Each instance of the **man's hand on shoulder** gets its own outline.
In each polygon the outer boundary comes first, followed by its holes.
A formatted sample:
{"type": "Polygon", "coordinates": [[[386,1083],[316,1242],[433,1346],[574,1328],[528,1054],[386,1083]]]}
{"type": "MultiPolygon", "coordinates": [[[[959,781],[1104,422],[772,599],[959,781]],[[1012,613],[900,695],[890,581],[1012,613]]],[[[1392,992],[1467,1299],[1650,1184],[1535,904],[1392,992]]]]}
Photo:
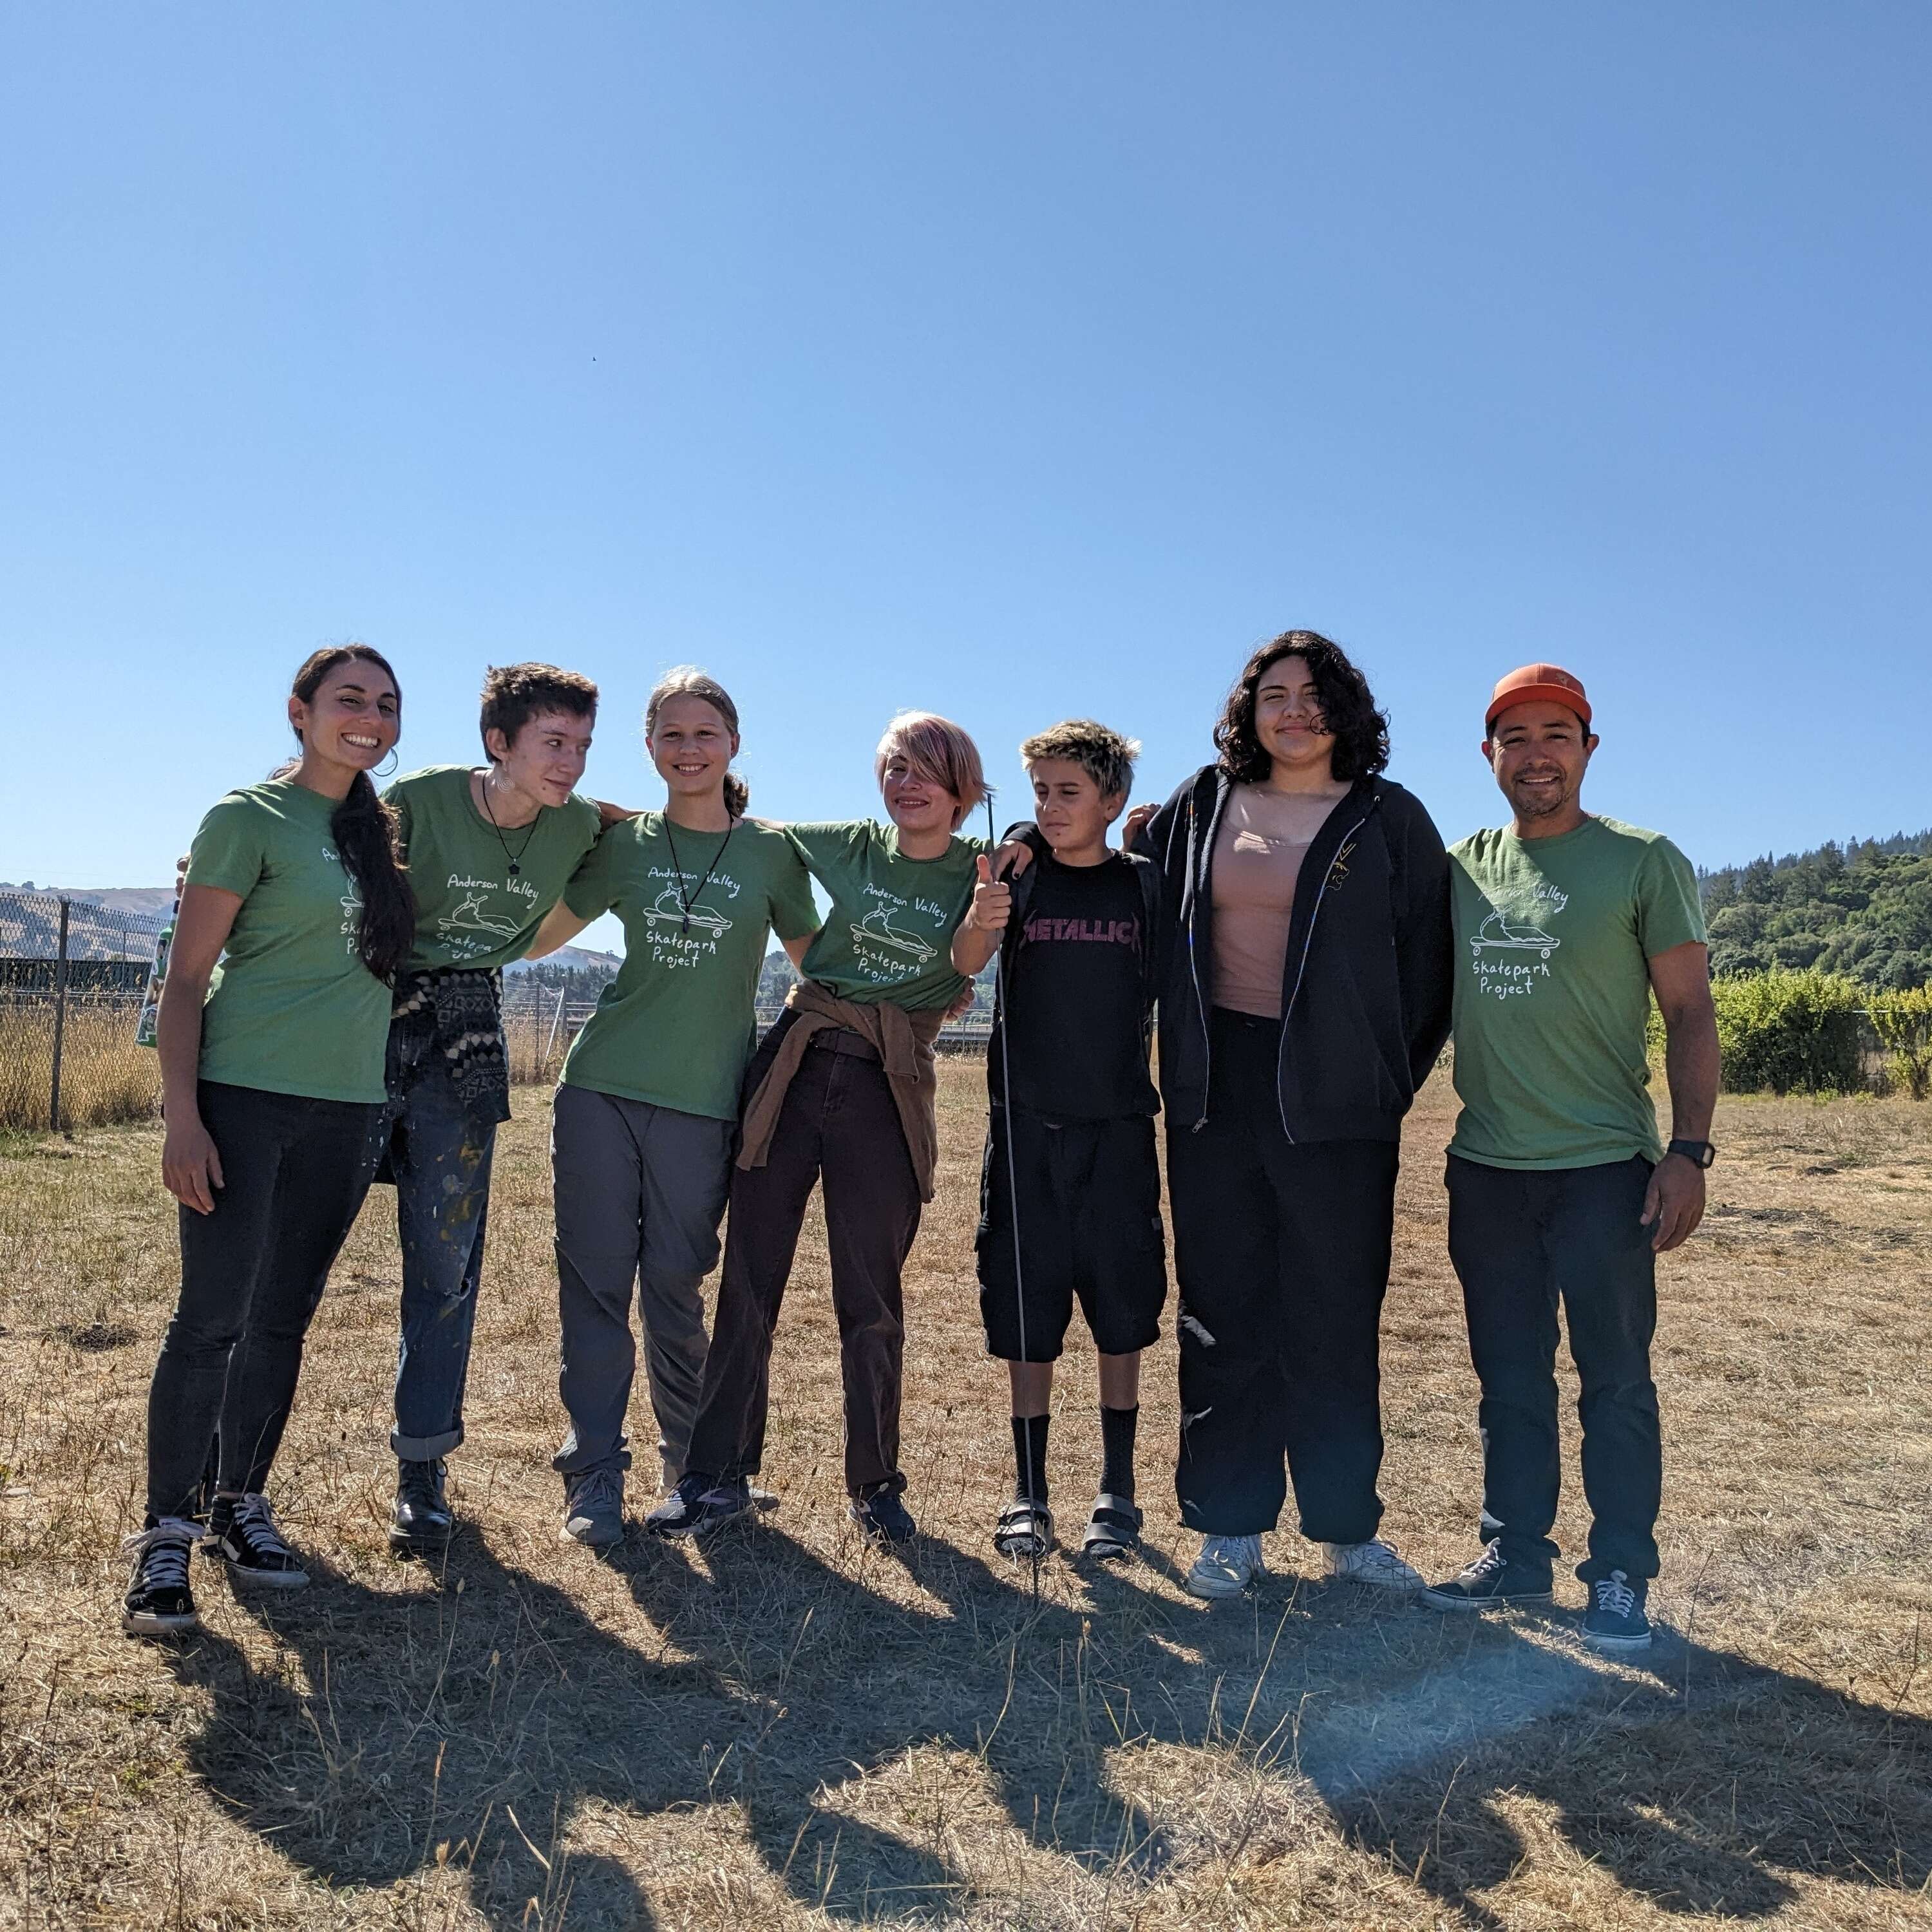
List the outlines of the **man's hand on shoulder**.
{"type": "Polygon", "coordinates": [[[1682,1154],[1666,1154],[1653,1171],[1646,1193],[1640,1225],[1652,1228],[1652,1245],[1654,1252],[1660,1254],[1676,1248],[1694,1232],[1703,1217],[1706,1202],[1706,1174],[1693,1160],[1682,1154]]]}

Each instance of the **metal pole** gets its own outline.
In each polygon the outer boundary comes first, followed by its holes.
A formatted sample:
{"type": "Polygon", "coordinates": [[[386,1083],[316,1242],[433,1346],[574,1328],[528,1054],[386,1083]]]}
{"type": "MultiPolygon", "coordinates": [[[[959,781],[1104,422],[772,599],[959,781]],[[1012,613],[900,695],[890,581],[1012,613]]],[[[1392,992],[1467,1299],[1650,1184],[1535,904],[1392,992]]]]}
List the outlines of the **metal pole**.
{"type": "Polygon", "coordinates": [[[557,1032],[563,1013],[568,982],[566,981],[560,984],[556,1004],[544,1052],[544,1066],[547,1075],[548,1064],[554,1046],[557,1032]]]}
{"type": "Polygon", "coordinates": [[[50,1090],[50,1131],[57,1132],[60,1130],[60,1086],[63,1050],[69,935],[70,902],[64,897],[59,902],[58,936],[55,975],[56,1007],[50,1090]]]}

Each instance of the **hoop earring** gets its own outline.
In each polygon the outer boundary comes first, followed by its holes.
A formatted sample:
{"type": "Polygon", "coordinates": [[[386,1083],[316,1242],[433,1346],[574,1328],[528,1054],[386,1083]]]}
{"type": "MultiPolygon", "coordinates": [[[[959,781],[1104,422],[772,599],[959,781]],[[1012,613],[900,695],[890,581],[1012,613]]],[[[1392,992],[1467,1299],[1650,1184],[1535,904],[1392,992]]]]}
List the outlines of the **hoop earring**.
{"type": "Polygon", "coordinates": [[[399,755],[393,746],[391,752],[388,755],[391,761],[388,772],[385,772],[380,766],[373,771],[371,776],[379,778],[391,776],[399,765],[399,755]]]}

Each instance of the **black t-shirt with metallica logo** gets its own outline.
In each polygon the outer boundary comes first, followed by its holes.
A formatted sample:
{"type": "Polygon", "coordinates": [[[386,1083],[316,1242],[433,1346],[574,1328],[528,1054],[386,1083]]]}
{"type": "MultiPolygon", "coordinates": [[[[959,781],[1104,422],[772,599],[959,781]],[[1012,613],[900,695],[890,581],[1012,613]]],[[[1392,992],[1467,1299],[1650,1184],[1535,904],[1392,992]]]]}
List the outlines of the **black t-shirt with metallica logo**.
{"type": "MultiPolygon", "coordinates": [[[[1096,866],[1069,867],[1046,855],[1036,860],[1036,878],[1009,959],[1005,1022],[1015,1104],[1022,1111],[1049,1119],[1087,1120],[1153,1114],[1160,1105],[1149,1072],[1143,1020],[1143,897],[1129,862],[1114,854],[1096,866]]],[[[1002,1054],[996,1037],[989,1056],[989,1087],[996,1104],[1002,1096],[1002,1054]]]]}

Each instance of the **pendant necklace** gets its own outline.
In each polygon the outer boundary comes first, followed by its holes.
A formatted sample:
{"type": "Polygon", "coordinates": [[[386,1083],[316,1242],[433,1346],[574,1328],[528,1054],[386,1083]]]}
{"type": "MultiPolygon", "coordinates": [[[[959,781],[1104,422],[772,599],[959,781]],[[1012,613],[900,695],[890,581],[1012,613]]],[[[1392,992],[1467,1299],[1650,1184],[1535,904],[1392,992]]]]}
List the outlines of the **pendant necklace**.
{"type": "Polygon", "coordinates": [[[682,908],[680,934],[688,935],[692,916],[695,904],[721,862],[738,821],[729,819],[724,838],[707,870],[694,890],[687,894],[684,889],[684,874],[676,849],[670,818],[667,812],[663,818],[664,833],[670,849],[675,877],[675,887],[682,908]]]}
{"type": "Polygon", "coordinates": [[[542,808],[540,806],[537,818],[533,820],[522,844],[513,854],[494,816],[488,790],[488,780],[487,774],[479,781],[479,788],[486,813],[506,858],[508,874],[512,878],[520,876],[521,868],[519,862],[529,848],[536,831],[542,822],[542,808]]]}

